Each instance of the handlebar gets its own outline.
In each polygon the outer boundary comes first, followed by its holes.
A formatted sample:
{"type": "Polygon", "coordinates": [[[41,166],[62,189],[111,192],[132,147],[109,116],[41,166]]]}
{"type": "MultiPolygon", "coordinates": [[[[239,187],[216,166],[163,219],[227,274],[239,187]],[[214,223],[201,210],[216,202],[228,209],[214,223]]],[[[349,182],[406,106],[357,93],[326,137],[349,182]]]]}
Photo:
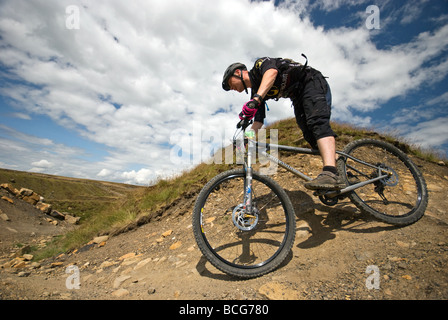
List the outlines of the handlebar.
{"type": "Polygon", "coordinates": [[[242,131],[244,131],[249,125],[253,123],[253,120],[248,120],[245,118],[241,120],[240,120],[237,125],[236,128],[238,129],[242,128],[242,131]]]}

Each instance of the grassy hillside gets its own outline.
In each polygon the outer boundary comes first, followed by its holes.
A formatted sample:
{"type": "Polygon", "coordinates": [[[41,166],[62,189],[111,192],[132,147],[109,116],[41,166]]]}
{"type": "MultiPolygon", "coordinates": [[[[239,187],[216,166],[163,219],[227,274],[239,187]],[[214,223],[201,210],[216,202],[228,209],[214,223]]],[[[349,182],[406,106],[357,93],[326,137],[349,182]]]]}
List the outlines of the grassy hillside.
{"type": "Polygon", "coordinates": [[[16,171],[14,170],[0,169],[0,183],[11,183],[16,189],[25,188],[29,188],[45,198],[45,202],[51,203],[56,210],[68,212],[72,213],[82,218],[87,219],[92,215],[102,210],[103,207],[141,188],[136,186],[92,180],[70,178],[58,176],[36,173],[16,171]]]}
{"type": "MultiPolygon", "coordinates": [[[[138,225],[149,222],[163,214],[166,209],[175,206],[182,198],[190,198],[194,200],[195,196],[206,182],[220,172],[230,169],[231,165],[210,165],[202,164],[172,180],[161,180],[156,185],[149,187],[139,187],[120,184],[79,179],[60,177],[0,169],[0,183],[13,181],[16,188],[24,187],[32,189],[41,195],[58,210],[65,211],[81,217],[79,228],[65,235],[54,242],[43,251],[36,254],[40,257],[45,257],[76,248],[85,244],[95,236],[102,234],[113,234],[120,230],[124,230],[131,225],[138,225]]],[[[379,134],[372,131],[334,123],[333,128],[339,136],[337,142],[339,149],[354,139],[368,137],[387,141],[394,144],[404,151],[431,161],[445,161],[432,152],[424,152],[417,148],[410,146],[404,141],[400,141],[392,135],[379,134]]],[[[289,119],[274,124],[269,128],[278,130],[278,143],[296,146],[307,146],[297,126],[294,119],[289,119]]]]}
{"type": "MultiPolygon", "coordinates": [[[[341,149],[351,141],[363,138],[369,138],[386,141],[396,146],[407,154],[411,154],[425,160],[432,162],[444,161],[446,165],[448,163],[448,159],[436,151],[429,149],[424,149],[405,140],[394,133],[379,133],[371,129],[358,127],[348,124],[337,123],[333,122],[332,127],[338,136],[336,141],[338,149],[341,149]]],[[[274,124],[269,128],[278,129],[278,136],[279,144],[283,144],[304,147],[309,147],[303,137],[296,123],[295,118],[291,118],[274,124]]]]}

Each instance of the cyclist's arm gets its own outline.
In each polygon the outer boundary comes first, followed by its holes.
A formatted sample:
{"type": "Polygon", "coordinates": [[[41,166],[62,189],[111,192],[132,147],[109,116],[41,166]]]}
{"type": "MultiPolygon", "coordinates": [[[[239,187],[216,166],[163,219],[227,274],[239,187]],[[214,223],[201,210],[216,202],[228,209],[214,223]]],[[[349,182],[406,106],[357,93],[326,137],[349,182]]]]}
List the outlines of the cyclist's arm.
{"type": "MultiPolygon", "coordinates": [[[[278,70],[274,69],[268,69],[264,74],[260,85],[258,89],[257,94],[261,96],[264,99],[267,94],[273,85],[277,76],[278,72],[278,70]]],[[[259,100],[258,98],[255,99],[259,100]]]]}

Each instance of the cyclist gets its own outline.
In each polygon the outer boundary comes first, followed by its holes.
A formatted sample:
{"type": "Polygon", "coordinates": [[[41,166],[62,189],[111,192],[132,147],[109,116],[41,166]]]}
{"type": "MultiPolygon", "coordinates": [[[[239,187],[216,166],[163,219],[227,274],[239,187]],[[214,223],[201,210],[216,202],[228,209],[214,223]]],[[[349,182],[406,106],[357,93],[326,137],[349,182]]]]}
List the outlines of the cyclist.
{"type": "Polygon", "coordinates": [[[227,68],[223,77],[222,88],[227,91],[232,90],[240,92],[245,91],[248,95],[248,88],[251,88],[251,100],[245,103],[240,114],[240,118],[255,119],[251,129],[257,131],[262,127],[265,116],[265,101],[271,99],[290,98],[293,104],[297,124],[302,131],[305,139],[314,149],[319,149],[323,162],[323,170],[316,178],[309,182],[305,183],[305,187],[312,190],[337,190],[343,188],[344,184],[338,174],[336,165],[335,140],[336,135],[331,128],[330,124],[331,106],[331,93],[329,85],[321,73],[317,70],[289,59],[264,57],[257,60],[249,72],[243,63],[234,63],[227,68]]]}

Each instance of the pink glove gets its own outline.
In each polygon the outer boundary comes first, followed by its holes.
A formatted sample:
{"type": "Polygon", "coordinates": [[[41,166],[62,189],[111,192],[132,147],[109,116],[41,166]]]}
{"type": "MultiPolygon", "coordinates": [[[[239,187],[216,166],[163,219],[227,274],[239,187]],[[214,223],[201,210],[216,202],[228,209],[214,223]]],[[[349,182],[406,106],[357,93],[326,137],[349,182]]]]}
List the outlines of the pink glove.
{"type": "Polygon", "coordinates": [[[251,120],[255,115],[258,110],[258,107],[259,103],[255,100],[251,100],[245,104],[244,105],[242,109],[242,111],[239,115],[239,117],[242,121],[244,119],[248,120],[251,120]]]}

